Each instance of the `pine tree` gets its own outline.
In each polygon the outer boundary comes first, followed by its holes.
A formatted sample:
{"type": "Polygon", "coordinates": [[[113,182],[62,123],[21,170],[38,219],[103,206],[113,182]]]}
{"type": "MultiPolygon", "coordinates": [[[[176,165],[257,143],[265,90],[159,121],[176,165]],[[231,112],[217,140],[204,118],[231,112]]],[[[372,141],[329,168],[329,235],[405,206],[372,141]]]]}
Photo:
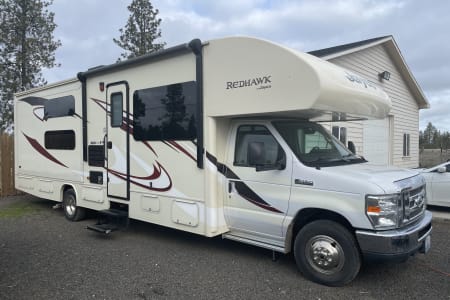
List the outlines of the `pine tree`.
{"type": "Polygon", "coordinates": [[[436,146],[434,145],[436,141],[437,131],[436,127],[430,122],[427,125],[426,129],[424,131],[424,135],[423,133],[425,144],[431,146],[431,145],[436,146]]]}
{"type": "Polygon", "coordinates": [[[12,129],[13,111],[13,94],[30,88],[46,84],[41,72],[43,68],[51,68],[59,65],[55,61],[55,51],[61,44],[60,40],[55,40],[53,32],[56,27],[54,20],[54,13],[49,11],[48,7],[52,4],[53,0],[0,0],[0,113],[0,127],[3,129],[12,129]]]}
{"type": "Polygon", "coordinates": [[[156,17],[158,16],[159,10],[154,8],[149,0],[133,0],[131,4],[127,7],[130,13],[127,23],[124,28],[119,29],[120,35],[119,39],[113,39],[114,43],[125,50],[125,51],[118,60],[131,58],[163,49],[166,43],[158,43],[155,41],[161,37],[161,31],[159,27],[162,19],[156,17]]]}

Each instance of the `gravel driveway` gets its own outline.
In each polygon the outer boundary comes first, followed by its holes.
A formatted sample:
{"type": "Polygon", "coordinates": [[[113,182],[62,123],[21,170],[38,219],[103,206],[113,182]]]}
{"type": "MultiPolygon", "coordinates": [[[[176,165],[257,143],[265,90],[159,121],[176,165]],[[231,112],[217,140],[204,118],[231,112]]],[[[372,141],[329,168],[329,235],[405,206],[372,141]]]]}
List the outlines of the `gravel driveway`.
{"type": "Polygon", "coordinates": [[[426,255],[418,255],[402,264],[376,264],[364,265],[358,277],[350,285],[340,288],[329,288],[307,281],[297,270],[292,255],[280,255],[276,262],[272,262],[270,251],[218,238],[207,238],[132,220],[129,229],[106,236],[85,230],[86,226],[95,222],[94,217],[81,222],[73,223],[66,221],[61,209],[52,209],[53,202],[30,196],[0,198],[0,299],[250,299],[450,299],[450,221],[435,221],[431,252],[426,255]]]}

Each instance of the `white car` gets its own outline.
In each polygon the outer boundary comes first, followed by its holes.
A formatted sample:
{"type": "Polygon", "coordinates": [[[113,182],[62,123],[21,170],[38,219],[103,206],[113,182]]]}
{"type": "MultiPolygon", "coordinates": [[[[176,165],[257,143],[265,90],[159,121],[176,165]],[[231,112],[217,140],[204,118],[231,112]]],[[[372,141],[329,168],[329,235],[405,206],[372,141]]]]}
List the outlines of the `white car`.
{"type": "Polygon", "coordinates": [[[426,185],[427,201],[429,205],[433,205],[450,207],[450,161],[446,162],[431,168],[421,170],[421,173],[424,177],[426,181],[426,185]]]}

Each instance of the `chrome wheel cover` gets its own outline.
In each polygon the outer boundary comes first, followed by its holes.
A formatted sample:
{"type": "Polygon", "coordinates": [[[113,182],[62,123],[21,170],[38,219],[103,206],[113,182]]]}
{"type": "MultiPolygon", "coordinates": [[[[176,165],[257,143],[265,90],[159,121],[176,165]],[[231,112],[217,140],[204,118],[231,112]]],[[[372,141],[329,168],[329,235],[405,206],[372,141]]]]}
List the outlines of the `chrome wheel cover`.
{"type": "Polygon", "coordinates": [[[75,196],[74,196],[70,194],[66,196],[64,208],[67,215],[72,217],[75,213],[76,209],[76,201],[75,196]]]}
{"type": "Polygon", "coordinates": [[[324,235],[318,235],[311,238],[307,243],[305,249],[305,253],[306,259],[309,265],[316,271],[322,274],[328,275],[332,275],[338,272],[343,268],[345,261],[345,256],[342,248],[338,242],[334,239],[328,236],[324,235]]]}

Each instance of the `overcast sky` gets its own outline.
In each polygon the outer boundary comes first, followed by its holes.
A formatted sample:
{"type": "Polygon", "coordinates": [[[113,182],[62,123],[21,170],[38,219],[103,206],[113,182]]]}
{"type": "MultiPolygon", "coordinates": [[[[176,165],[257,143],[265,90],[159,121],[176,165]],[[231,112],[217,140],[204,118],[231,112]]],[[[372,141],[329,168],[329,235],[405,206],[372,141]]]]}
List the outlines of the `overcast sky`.
{"type": "MultiPolygon", "coordinates": [[[[450,1],[444,0],[425,1],[421,0],[402,1],[364,0],[297,1],[279,0],[153,0],[152,3],[160,12],[162,36],[168,47],[187,42],[194,38],[205,40],[233,35],[244,35],[264,38],[305,52],[385,35],[393,35],[407,63],[430,103],[432,108],[420,112],[420,129],[424,128],[429,121],[440,130],[450,131],[450,1]]],[[[119,36],[119,28],[125,26],[129,13],[126,7],[132,0],[54,0],[51,10],[55,12],[55,21],[58,25],[54,35],[63,43],[56,53],[57,60],[62,67],[43,71],[48,83],[75,77],[77,73],[94,66],[114,63],[121,53],[121,49],[113,43],[112,39],[119,36]]]]}

